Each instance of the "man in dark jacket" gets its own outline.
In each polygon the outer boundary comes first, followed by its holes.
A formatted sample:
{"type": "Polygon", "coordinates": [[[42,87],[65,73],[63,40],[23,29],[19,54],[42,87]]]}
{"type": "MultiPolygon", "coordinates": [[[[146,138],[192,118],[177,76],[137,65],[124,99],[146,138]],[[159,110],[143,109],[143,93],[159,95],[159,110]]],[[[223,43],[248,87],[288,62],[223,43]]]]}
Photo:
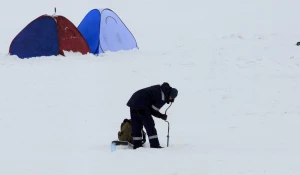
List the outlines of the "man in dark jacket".
{"type": "Polygon", "coordinates": [[[160,145],[157,134],[154,121],[151,115],[152,115],[163,120],[167,120],[167,115],[159,112],[160,108],[164,106],[166,102],[168,105],[170,102],[174,102],[175,98],[176,98],[178,93],[177,89],[173,88],[166,82],[161,85],[155,85],[141,89],[137,91],[132,95],[127,104],[130,108],[131,119],[132,123],[132,134],[134,149],[138,148],[142,146],[142,134],[141,132],[144,126],[146,130],[150,144],[150,148],[162,148],[160,145]]]}

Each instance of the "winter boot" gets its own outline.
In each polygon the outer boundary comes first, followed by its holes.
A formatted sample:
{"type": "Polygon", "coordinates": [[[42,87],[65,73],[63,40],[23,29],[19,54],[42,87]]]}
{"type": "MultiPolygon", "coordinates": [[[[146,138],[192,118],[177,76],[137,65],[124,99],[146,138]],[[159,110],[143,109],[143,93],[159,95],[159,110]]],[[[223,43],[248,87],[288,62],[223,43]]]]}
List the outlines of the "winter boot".
{"type": "Polygon", "coordinates": [[[136,149],[142,147],[142,141],[140,140],[133,140],[133,149],[136,149]]]}
{"type": "Polygon", "coordinates": [[[150,146],[150,148],[165,148],[160,146],[160,145],[156,146],[150,146]]]}
{"type": "Polygon", "coordinates": [[[150,148],[164,148],[162,147],[161,147],[159,142],[158,138],[153,138],[155,139],[151,139],[149,140],[150,144],[150,148]]]}

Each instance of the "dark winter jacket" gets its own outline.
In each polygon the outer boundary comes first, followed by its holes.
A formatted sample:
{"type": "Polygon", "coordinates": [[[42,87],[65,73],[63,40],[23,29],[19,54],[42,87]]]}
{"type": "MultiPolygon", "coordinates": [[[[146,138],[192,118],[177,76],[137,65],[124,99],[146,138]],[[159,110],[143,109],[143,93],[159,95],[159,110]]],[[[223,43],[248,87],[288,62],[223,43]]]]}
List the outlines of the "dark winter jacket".
{"type": "Polygon", "coordinates": [[[157,117],[160,117],[161,113],[159,111],[161,107],[165,105],[165,103],[169,103],[169,100],[170,92],[172,88],[168,83],[165,82],[161,85],[155,85],[145,88],[139,90],[134,93],[129,100],[127,104],[130,108],[138,110],[145,110],[149,111],[153,115],[157,117]]]}

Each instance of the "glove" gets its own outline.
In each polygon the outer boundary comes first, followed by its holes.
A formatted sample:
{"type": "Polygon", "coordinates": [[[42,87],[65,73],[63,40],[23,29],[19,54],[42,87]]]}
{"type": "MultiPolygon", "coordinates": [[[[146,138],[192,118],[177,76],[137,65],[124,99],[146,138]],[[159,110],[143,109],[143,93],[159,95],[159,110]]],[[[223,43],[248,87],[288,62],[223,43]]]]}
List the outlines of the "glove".
{"type": "Polygon", "coordinates": [[[169,117],[165,114],[161,114],[160,118],[163,120],[167,120],[167,117],[169,117]]]}

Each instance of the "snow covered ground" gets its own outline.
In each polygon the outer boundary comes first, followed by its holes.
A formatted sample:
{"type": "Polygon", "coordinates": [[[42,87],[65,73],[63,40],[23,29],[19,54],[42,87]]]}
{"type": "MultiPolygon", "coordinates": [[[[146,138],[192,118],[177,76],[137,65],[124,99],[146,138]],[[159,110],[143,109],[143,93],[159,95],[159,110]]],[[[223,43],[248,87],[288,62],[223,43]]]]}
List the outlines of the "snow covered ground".
{"type": "MultiPolygon", "coordinates": [[[[136,0],[70,1],[49,0],[45,1],[30,0],[26,1],[12,0],[2,5],[0,19],[1,23],[0,62],[0,175],[96,175],[100,174],[163,175],[300,175],[299,126],[300,106],[299,102],[300,92],[300,48],[294,45],[300,40],[300,23],[298,19],[298,9],[300,2],[290,0],[278,2],[267,0],[240,1],[236,0],[216,1],[187,0],[183,1],[136,0]],[[71,52],[65,57],[46,57],[23,60],[7,55],[10,43],[14,36],[33,19],[42,14],[52,14],[56,5],[59,14],[66,16],[77,26],[88,11],[94,8],[109,7],[118,14],[137,39],[140,50],[104,54],[98,57],[91,55],[82,56],[71,52]],[[148,149],[148,139],[146,147],[134,151],[120,149],[111,153],[110,146],[111,140],[116,139],[122,119],[130,117],[126,102],[135,90],[155,84],[160,84],[166,81],[179,90],[179,97],[168,111],[170,126],[170,147],[163,149],[148,149]]],[[[167,147],[167,123],[155,118],[157,128],[161,145],[167,147]]]]}

